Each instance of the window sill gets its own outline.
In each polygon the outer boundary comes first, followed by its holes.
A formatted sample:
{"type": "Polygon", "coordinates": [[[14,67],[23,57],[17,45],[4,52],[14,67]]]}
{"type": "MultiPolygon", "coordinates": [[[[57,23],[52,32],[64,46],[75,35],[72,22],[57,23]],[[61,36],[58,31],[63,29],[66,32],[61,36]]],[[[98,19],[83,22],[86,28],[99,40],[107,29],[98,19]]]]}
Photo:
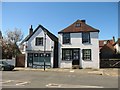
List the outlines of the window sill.
{"type": "Polygon", "coordinates": [[[91,62],[93,60],[82,60],[85,61],[90,61],[91,62]]]}
{"type": "Polygon", "coordinates": [[[71,45],[71,43],[65,43],[62,45],[71,45]]]}
{"type": "Polygon", "coordinates": [[[81,43],[84,45],[93,45],[90,43],[81,43]]]}
{"type": "Polygon", "coordinates": [[[37,46],[44,46],[42,45],[34,45],[37,46]]]}
{"type": "Polygon", "coordinates": [[[71,60],[63,60],[62,61],[66,62],[69,61],[73,61],[71,60]]]}

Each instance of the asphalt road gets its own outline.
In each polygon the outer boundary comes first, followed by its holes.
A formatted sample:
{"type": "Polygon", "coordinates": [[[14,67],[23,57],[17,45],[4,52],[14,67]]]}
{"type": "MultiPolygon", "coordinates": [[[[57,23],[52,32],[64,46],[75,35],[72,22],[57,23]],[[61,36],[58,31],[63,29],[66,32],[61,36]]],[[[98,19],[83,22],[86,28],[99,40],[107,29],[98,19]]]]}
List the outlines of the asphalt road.
{"type": "Polygon", "coordinates": [[[2,87],[5,88],[69,88],[67,87],[72,88],[118,88],[118,77],[117,77],[102,75],[87,74],[83,73],[67,72],[62,72],[44,71],[46,72],[42,71],[3,71],[2,74],[2,81],[1,79],[0,84],[2,84],[2,87]]]}

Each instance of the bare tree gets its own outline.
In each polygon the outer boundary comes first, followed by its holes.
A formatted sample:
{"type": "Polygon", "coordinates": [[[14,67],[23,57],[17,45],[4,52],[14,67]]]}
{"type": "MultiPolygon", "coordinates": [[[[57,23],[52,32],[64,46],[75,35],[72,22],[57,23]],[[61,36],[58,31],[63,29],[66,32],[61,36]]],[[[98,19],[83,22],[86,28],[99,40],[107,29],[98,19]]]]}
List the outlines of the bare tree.
{"type": "Polygon", "coordinates": [[[23,37],[23,33],[22,33],[21,29],[15,28],[14,31],[7,31],[7,33],[6,34],[8,35],[6,35],[8,40],[8,43],[11,43],[16,44],[18,44],[16,43],[21,41],[23,37]]]}
{"type": "Polygon", "coordinates": [[[16,55],[20,53],[20,51],[18,47],[18,42],[20,42],[21,41],[23,37],[23,33],[22,33],[21,29],[15,28],[13,31],[9,30],[7,31],[5,36],[3,36],[3,41],[2,50],[3,58],[7,58],[16,57],[16,55]]]}

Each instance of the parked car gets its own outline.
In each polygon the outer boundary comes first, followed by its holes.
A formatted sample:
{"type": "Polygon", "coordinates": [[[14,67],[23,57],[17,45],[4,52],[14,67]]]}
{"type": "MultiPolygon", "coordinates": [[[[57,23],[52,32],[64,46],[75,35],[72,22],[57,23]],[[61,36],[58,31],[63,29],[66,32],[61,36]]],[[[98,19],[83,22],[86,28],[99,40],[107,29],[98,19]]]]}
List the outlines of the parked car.
{"type": "Polygon", "coordinates": [[[15,68],[14,65],[8,64],[8,63],[4,61],[0,61],[0,69],[1,71],[5,71],[10,70],[11,71],[15,68]]]}

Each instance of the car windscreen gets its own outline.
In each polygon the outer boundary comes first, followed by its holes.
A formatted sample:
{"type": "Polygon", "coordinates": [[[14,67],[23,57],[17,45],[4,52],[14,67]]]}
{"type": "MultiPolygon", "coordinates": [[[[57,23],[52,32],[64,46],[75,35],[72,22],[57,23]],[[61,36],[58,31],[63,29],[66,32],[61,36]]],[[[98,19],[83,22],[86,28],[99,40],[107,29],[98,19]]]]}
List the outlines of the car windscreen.
{"type": "Polygon", "coordinates": [[[6,65],[10,65],[4,61],[2,61],[2,64],[6,65]]]}

